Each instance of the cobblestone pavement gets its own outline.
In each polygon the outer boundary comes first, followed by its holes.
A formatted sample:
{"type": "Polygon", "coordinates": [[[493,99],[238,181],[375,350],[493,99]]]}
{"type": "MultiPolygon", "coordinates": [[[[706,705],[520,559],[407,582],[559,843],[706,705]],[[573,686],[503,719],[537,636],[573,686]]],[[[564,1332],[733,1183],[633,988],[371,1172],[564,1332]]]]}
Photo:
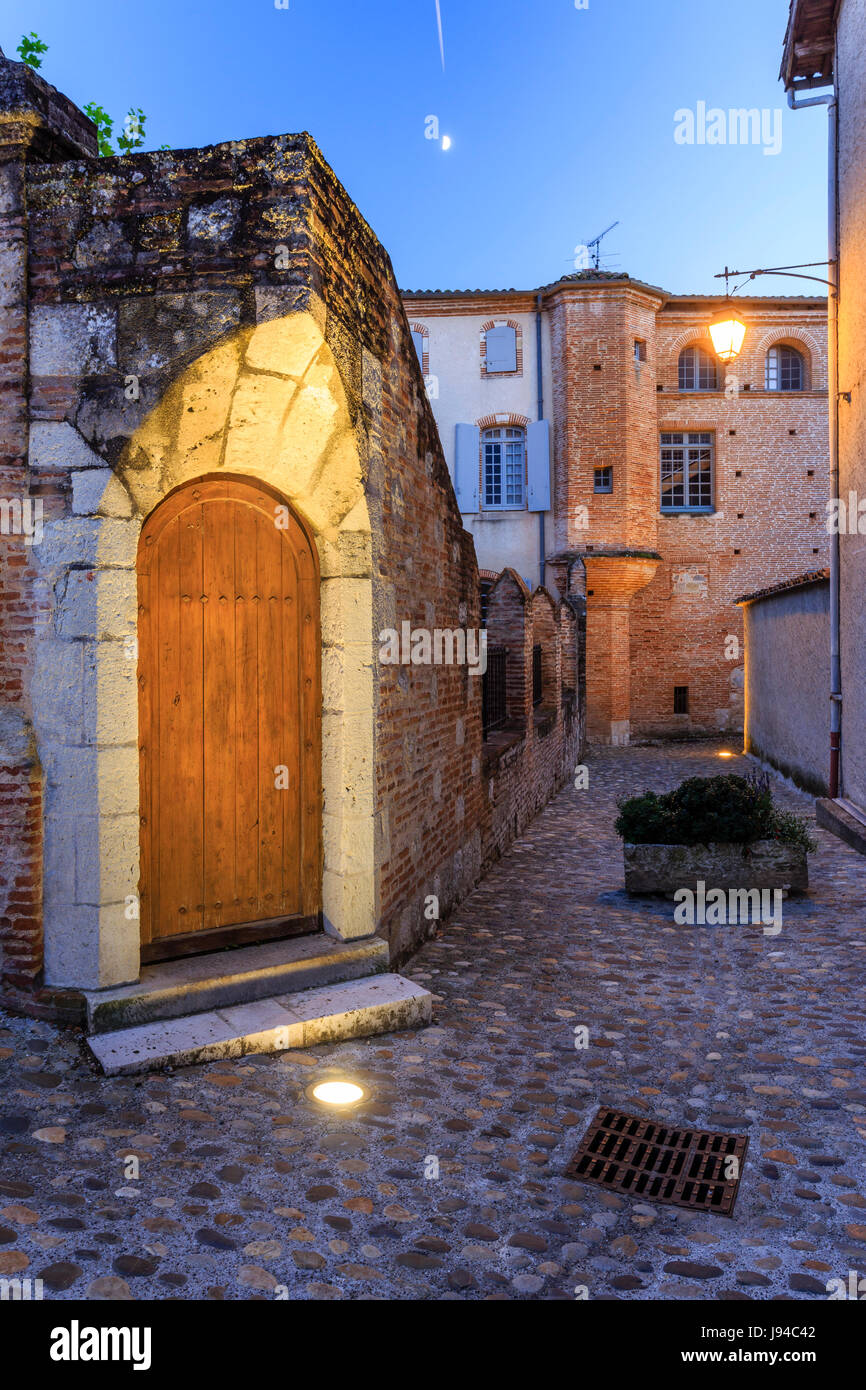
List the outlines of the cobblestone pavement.
{"type": "MultiPolygon", "coordinates": [[[[43,1278],[46,1298],[572,1299],[581,1285],[592,1299],[826,1298],[826,1280],[866,1273],[866,1100],[864,1014],[866,861],[822,831],[808,898],[786,902],[782,932],[773,938],[757,927],[679,927],[663,900],[625,897],[620,846],[612,827],[617,797],[646,788],[667,789],[685,776],[747,767],[744,759],[721,764],[714,745],[600,751],[591,757],[589,790],[565,789],[405,971],[437,994],[436,1024],[425,1031],[133,1078],[105,1079],[89,1062],[76,1034],[5,1015],[0,1020],[2,1103],[0,1175],[0,1273],[43,1278]],[[734,1218],[707,1216],[627,1199],[561,1176],[598,1104],[749,1135],[749,1151],[734,1218]],[[324,1113],[304,1096],[309,1084],[336,1066],[368,1083],[374,1097],[358,1112],[324,1113]],[[573,1029],[589,1027],[589,1049],[575,1050],[573,1029]],[[124,1174],[128,1154],[141,1161],[137,1181],[124,1174]],[[439,1160],[439,1179],[424,1177],[429,1155],[439,1160]]],[[[811,800],[777,784],[782,802],[811,815],[811,800]]]]}

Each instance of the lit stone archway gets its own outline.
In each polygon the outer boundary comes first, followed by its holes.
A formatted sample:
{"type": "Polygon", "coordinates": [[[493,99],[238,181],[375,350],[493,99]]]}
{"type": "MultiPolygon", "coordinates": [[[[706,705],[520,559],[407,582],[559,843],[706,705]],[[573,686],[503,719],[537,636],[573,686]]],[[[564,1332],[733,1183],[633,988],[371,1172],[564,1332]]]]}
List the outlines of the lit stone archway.
{"type": "Polygon", "coordinates": [[[139,978],[138,906],[139,828],[136,553],[142,521],[172,489],[195,478],[225,472],[271,483],[308,523],[316,541],[321,571],[323,725],[322,750],[324,872],[323,911],[326,930],[345,939],[369,935],[377,925],[374,843],[374,704],[372,547],[361,451],[339,369],[314,314],[305,310],[243,329],[196,360],[172,385],[129,442],[115,470],[91,453],[81,474],[74,515],[47,526],[43,567],[55,593],[53,625],[39,646],[34,687],[34,725],[46,778],[44,908],[46,981],[56,987],[105,988],[139,978]],[[70,724],[63,710],[79,711],[79,722],[70,724]],[[62,705],[57,696],[58,671],[63,682],[62,705]]]}

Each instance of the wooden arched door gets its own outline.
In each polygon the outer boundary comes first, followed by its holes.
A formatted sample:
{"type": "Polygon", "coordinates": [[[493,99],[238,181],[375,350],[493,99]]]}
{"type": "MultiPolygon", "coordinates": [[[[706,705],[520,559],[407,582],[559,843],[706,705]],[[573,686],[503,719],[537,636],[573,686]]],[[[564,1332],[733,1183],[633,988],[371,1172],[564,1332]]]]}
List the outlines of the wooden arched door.
{"type": "Polygon", "coordinates": [[[238,477],[213,477],[186,484],[169,495],[146,521],[138,547],[142,960],[151,960],[316,930],[320,921],[321,869],[321,725],[319,579],[316,551],[304,527],[280,496],[264,485],[238,477]]]}

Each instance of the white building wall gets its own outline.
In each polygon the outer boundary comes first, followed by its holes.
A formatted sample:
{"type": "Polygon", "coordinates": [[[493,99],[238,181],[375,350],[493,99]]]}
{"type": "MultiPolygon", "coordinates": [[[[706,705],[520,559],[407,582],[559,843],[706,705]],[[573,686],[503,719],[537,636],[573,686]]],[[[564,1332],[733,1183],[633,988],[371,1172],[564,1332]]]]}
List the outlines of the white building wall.
{"type": "MultiPolygon", "coordinates": [[[[410,324],[428,329],[428,392],[451,476],[454,478],[456,425],[474,424],[491,415],[521,416],[531,422],[538,418],[536,312],[517,312],[502,299],[485,303],[479,298],[464,310],[453,311],[454,301],[416,300],[406,296],[406,311],[410,324]],[[510,321],[518,325],[522,335],[522,372],[488,378],[482,375],[481,338],[484,324],[510,321]]],[[[552,514],[510,510],[482,510],[478,514],[463,513],[464,526],[473,534],[479,568],[497,571],[511,565],[533,589],[539,583],[539,516],[544,514],[547,550],[551,554],[553,537],[552,514]]],[[[545,418],[552,420],[552,378],[548,314],[542,314],[542,368],[545,418]]]]}

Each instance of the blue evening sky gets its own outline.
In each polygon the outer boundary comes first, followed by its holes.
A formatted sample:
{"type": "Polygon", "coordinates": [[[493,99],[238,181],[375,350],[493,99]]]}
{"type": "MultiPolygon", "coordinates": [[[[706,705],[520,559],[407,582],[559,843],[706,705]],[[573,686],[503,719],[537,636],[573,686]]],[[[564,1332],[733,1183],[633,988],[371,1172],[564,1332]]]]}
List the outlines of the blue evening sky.
{"type": "MultiPolygon", "coordinates": [[[[291,0],[285,10],[263,0],[6,0],[0,21],[0,45],[11,58],[23,31],[35,30],[50,46],[41,74],[80,104],[95,99],[119,121],[132,103],[149,117],[146,144],[179,148],[308,129],[390,253],[402,288],[536,287],[574,269],[574,248],[617,220],[621,224],[604,240],[604,265],[679,293],[716,291],[716,270],[819,261],[826,256],[826,116],[823,110],[790,112],[777,76],[789,0],[592,0],[581,10],[570,0],[440,0],[446,58],[442,72],[434,0],[291,0]],[[674,112],[705,106],[781,110],[782,152],[766,156],[761,145],[681,145],[674,142],[674,112]],[[425,138],[425,118],[434,114],[452,149],[425,138]]],[[[809,285],[779,279],[760,282],[760,293],[809,293],[809,285]]]]}

